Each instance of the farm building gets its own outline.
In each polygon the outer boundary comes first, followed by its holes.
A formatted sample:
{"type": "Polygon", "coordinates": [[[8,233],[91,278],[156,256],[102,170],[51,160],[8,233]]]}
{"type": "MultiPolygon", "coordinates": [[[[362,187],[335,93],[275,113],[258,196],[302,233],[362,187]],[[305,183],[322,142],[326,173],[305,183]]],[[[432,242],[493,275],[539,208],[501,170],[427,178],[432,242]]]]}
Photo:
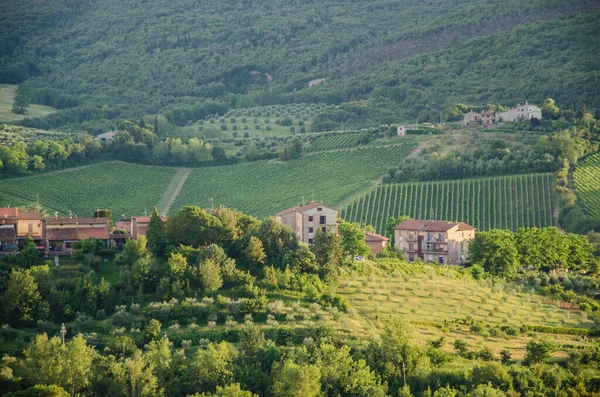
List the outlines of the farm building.
{"type": "Polygon", "coordinates": [[[95,140],[102,142],[109,142],[113,140],[115,136],[120,132],[116,130],[112,130],[98,135],[95,137],[95,140]]]}
{"type": "Polygon", "coordinates": [[[469,240],[473,239],[475,235],[475,228],[463,222],[451,222],[432,220],[408,220],[403,222],[395,227],[395,239],[397,247],[406,253],[406,258],[410,262],[420,259],[426,262],[436,262],[442,264],[463,264],[468,255],[468,246],[469,240]]]}
{"type": "MultiPolygon", "coordinates": [[[[137,238],[142,235],[146,235],[148,226],[151,218],[147,216],[138,216],[136,217],[132,217],[128,219],[117,222],[117,228],[126,231],[133,238],[137,238]]],[[[167,216],[161,216],[161,220],[165,223],[167,222],[168,218],[167,216]]]]}
{"type": "Polygon", "coordinates": [[[306,205],[300,205],[296,207],[292,207],[276,213],[275,217],[277,221],[289,227],[293,230],[300,241],[307,243],[312,243],[315,233],[319,230],[337,233],[337,227],[338,211],[334,209],[324,206],[322,203],[313,201],[306,205]]]}
{"type": "Polygon", "coordinates": [[[411,130],[415,130],[419,129],[419,125],[417,124],[411,124],[409,125],[401,125],[397,127],[397,135],[399,136],[403,136],[407,134],[407,131],[411,130]]]}
{"type": "Polygon", "coordinates": [[[514,108],[507,111],[501,112],[496,115],[499,122],[509,122],[528,121],[534,118],[541,121],[542,117],[540,108],[534,105],[527,104],[523,105],[518,105],[514,108]]]}
{"type": "Polygon", "coordinates": [[[371,253],[375,256],[381,251],[385,249],[389,240],[387,237],[371,232],[365,232],[365,241],[369,247],[371,251],[371,253]]]}

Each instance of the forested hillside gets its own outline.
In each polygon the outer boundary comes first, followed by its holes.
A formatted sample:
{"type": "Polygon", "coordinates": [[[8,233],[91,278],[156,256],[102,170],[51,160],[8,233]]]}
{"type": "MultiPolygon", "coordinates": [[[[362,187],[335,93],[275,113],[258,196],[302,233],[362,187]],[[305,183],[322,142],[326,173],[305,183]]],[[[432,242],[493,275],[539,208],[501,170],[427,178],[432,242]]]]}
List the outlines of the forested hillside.
{"type": "Polygon", "coordinates": [[[399,118],[439,119],[440,110],[459,102],[512,104],[527,100],[540,103],[550,95],[565,104],[599,106],[598,98],[593,98],[600,81],[599,54],[600,17],[596,0],[538,0],[527,2],[493,0],[389,1],[298,0],[242,1],[187,0],[178,2],[125,0],[74,1],[8,0],[0,3],[0,83],[21,84],[18,94],[35,103],[63,109],[39,122],[25,121],[26,125],[42,128],[59,127],[67,124],[104,126],[110,123],[97,121],[162,113],[176,123],[186,123],[224,109],[274,103],[301,102],[337,103],[369,97],[395,110],[399,118]],[[324,78],[323,83],[309,88],[309,81],[324,78]]]}

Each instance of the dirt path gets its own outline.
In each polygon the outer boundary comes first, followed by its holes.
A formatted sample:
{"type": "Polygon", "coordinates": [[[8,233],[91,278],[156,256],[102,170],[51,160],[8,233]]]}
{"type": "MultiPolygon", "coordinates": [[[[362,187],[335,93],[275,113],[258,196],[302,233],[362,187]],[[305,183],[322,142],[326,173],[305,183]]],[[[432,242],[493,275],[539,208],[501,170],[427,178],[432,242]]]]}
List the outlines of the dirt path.
{"type": "Polygon", "coordinates": [[[169,183],[157,205],[157,207],[161,212],[161,216],[165,216],[168,212],[174,201],[178,195],[181,191],[183,186],[189,175],[192,170],[191,168],[177,168],[177,171],[169,183]]]}

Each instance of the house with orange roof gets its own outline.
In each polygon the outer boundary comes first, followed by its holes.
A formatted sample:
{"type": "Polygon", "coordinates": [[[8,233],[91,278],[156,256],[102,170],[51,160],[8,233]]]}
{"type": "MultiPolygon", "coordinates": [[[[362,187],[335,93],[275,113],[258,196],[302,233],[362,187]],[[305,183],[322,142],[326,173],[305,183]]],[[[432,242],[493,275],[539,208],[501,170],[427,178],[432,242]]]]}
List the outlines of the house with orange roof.
{"type": "Polygon", "coordinates": [[[371,251],[372,255],[376,256],[380,252],[385,249],[386,249],[389,239],[386,237],[373,232],[365,232],[365,242],[369,247],[371,251]]]}
{"type": "Polygon", "coordinates": [[[468,256],[469,241],[475,237],[475,228],[463,222],[451,222],[435,220],[406,220],[394,228],[395,234],[395,240],[397,247],[405,252],[406,259],[410,262],[420,259],[426,262],[436,262],[442,264],[463,264],[468,256]]]}
{"type": "Polygon", "coordinates": [[[44,218],[44,225],[45,246],[50,251],[68,251],[72,249],[74,243],[84,239],[92,238],[104,241],[108,249],[110,238],[110,219],[106,218],[62,218],[56,217],[54,218],[44,218]]]}

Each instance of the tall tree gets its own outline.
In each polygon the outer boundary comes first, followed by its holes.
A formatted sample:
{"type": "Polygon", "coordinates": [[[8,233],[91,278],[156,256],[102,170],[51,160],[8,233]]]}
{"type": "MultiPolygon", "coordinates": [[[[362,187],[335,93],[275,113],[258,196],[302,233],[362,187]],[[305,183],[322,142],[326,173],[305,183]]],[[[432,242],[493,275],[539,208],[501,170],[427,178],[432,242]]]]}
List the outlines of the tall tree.
{"type": "Polygon", "coordinates": [[[166,244],[166,237],[164,228],[164,224],[160,217],[159,212],[155,206],[150,219],[147,231],[147,243],[148,247],[153,254],[159,256],[163,255],[166,244]]]}
{"type": "Polygon", "coordinates": [[[26,114],[30,105],[28,98],[24,95],[20,94],[17,94],[13,102],[12,113],[20,115],[22,115],[26,114]]]}
{"type": "Polygon", "coordinates": [[[352,224],[348,222],[341,221],[338,226],[338,231],[342,239],[341,243],[344,254],[353,256],[357,255],[366,256],[370,254],[370,249],[365,240],[365,233],[363,232],[358,224],[352,224]]]}
{"type": "Polygon", "coordinates": [[[322,278],[327,279],[335,276],[344,257],[343,253],[342,240],[341,236],[331,233],[318,230],[311,246],[311,251],[314,253],[319,270],[319,274],[322,278]]]}
{"type": "Polygon", "coordinates": [[[48,313],[48,307],[47,302],[43,301],[38,290],[38,286],[29,270],[19,269],[12,269],[6,291],[3,296],[2,310],[6,321],[11,324],[33,324],[38,320],[44,320],[48,313]]]}
{"type": "Polygon", "coordinates": [[[469,251],[469,258],[472,263],[483,267],[485,271],[497,276],[510,278],[516,276],[520,264],[519,259],[520,258],[513,232],[505,230],[493,229],[493,230],[477,233],[475,238],[470,242],[469,251]]]}
{"type": "Polygon", "coordinates": [[[165,229],[166,236],[170,243],[175,244],[179,244],[190,245],[195,247],[208,245],[219,240],[222,225],[218,218],[206,212],[199,207],[193,206],[185,206],[176,214],[168,219],[165,229]]]}
{"type": "Polygon", "coordinates": [[[251,236],[246,247],[242,252],[244,259],[248,264],[256,266],[264,264],[264,262],[266,255],[263,245],[260,239],[254,236],[251,236]]]}
{"type": "Polygon", "coordinates": [[[154,124],[154,131],[153,131],[156,135],[160,137],[160,133],[158,117],[156,116],[155,115],[154,124]]]}
{"type": "Polygon", "coordinates": [[[272,371],[273,381],[273,396],[278,397],[315,397],[319,395],[321,387],[320,381],[321,375],[319,368],[313,365],[299,365],[290,360],[287,360],[282,363],[276,365],[272,371]]]}

